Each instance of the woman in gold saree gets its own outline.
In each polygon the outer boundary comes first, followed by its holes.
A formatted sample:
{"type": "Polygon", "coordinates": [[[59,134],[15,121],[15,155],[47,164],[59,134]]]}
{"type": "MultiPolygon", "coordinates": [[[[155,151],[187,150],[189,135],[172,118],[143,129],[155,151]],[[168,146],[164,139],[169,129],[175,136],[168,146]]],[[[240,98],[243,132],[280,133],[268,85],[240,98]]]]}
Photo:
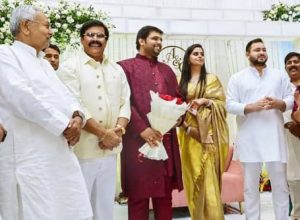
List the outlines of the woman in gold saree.
{"type": "Polygon", "coordinates": [[[180,129],[179,137],[181,149],[181,154],[184,188],[187,196],[189,209],[192,220],[224,220],[223,206],[220,197],[221,191],[221,177],[224,170],[224,164],[227,156],[228,146],[228,127],[226,122],[225,95],[221,84],[217,76],[206,72],[204,61],[204,52],[201,44],[194,44],[187,49],[184,57],[180,82],[180,91],[185,100],[191,103],[191,109],[187,112],[184,123],[180,129]]]}

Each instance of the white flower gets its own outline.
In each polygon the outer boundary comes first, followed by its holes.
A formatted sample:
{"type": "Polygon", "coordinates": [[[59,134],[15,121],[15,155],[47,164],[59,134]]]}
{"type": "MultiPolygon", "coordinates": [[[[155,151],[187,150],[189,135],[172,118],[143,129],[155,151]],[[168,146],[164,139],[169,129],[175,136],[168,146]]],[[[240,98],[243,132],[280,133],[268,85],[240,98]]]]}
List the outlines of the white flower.
{"type": "Polygon", "coordinates": [[[284,20],[288,19],[289,16],[287,14],[283,14],[281,17],[282,20],[284,20]]]}
{"type": "Polygon", "coordinates": [[[7,37],[4,41],[5,44],[9,44],[13,42],[8,38],[7,37]]]}
{"type": "Polygon", "coordinates": [[[6,21],[3,26],[4,27],[8,29],[10,25],[11,24],[7,21],[6,21]]]}
{"type": "Polygon", "coordinates": [[[69,23],[73,23],[74,21],[74,19],[72,17],[68,16],[67,19],[68,24],[69,23]]]}
{"type": "MultiPolygon", "coordinates": [[[[38,6],[42,10],[48,15],[50,24],[52,24],[54,36],[52,39],[52,42],[56,42],[63,50],[67,46],[74,47],[78,47],[80,44],[78,31],[82,24],[77,23],[74,21],[83,15],[89,19],[99,19],[104,21],[109,28],[114,26],[110,24],[110,20],[107,18],[107,14],[102,12],[101,10],[97,11],[92,10],[88,7],[75,3],[70,4],[68,0],[60,0],[58,4],[54,5],[50,4],[50,6],[46,4],[39,1],[33,0],[28,0],[33,2],[31,4],[38,6]],[[75,40],[70,40],[72,36],[75,40]]],[[[0,13],[5,15],[0,17],[0,44],[8,43],[12,43],[12,38],[9,27],[9,22],[11,15],[11,11],[16,7],[16,3],[24,4],[26,0],[4,0],[4,1],[8,3],[4,5],[2,0],[0,0],[0,13]]]]}

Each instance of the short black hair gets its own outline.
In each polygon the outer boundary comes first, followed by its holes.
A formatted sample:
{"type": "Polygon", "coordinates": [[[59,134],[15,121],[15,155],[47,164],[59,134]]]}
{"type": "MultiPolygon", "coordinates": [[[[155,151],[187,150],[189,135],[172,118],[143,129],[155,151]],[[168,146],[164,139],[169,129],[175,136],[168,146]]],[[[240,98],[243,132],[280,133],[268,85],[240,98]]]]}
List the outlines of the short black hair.
{"type": "Polygon", "coordinates": [[[252,45],[252,44],[257,43],[264,43],[262,39],[261,38],[258,38],[254,39],[248,42],[246,46],[246,52],[249,52],[252,45]]]}
{"type": "Polygon", "coordinates": [[[284,60],[285,66],[287,62],[287,61],[293,57],[296,56],[300,61],[300,54],[296,52],[291,52],[287,54],[284,60]]]}
{"type": "Polygon", "coordinates": [[[43,49],[42,51],[45,52],[46,49],[49,48],[56,50],[60,55],[61,52],[58,46],[53,44],[50,44],[48,47],[43,49]]]}
{"type": "Polygon", "coordinates": [[[161,34],[163,34],[163,31],[160,29],[154,26],[153,26],[148,25],[143,27],[138,31],[136,39],[136,49],[139,50],[140,48],[139,39],[144,39],[144,40],[149,36],[150,32],[157,32],[161,34]]]}
{"type": "Polygon", "coordinates": [[[85,33],[89,28],[94,27],[103,27],[104,29],[105,34],[106,36],[106,40],[110,39],[109,38],[109,31],[106,25],[102,22],[98,20],[91,20],[86,22],[85,22],[80,29],[80,37],[83,38],[85,33]]]}

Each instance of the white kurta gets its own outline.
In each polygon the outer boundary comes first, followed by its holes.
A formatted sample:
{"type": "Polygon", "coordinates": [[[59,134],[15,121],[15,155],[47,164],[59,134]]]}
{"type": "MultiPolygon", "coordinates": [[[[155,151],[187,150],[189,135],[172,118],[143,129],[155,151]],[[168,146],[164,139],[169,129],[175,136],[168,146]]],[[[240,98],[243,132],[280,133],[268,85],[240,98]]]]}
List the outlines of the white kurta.
{"type": "Polygon", "coordinates": [[[286,110],[291,109],[293,105],[293,92],[287,74],[275,69],[269,68],[265,68],[261,78],[255,68],[249,67],[231,76],[228,86],[227,101],[226,105],[228,112],[237,115],[237,122],[238,128],[237,137],[235,143],[240,161],[245,162],[270,162],[274,161],[287,162],[287,150],[286,141],[283,124],[284,124],[282,111],[277,110],[265,110],[244,115],[244,109],[247,104],[255,102],[267,96],[269,96],[283,100],[286,104],[286,110]]]}
{"type": "MultiPolygon", "coordinates": [[[[285,129],[287,137],[288,143],[288,154],[287,173],[287,178],[289,181],[300,180],[300,171],[299,173],[300,167],[300,139],[291,134],[288,129],[285,129]]],[[[292,111],[293,110],[289,110],[284,113],[284,121],[285,123],[293,121],[291,117],[292,111]]],[[[294,92],[296,88],[293,84],[292,84],[291,83],[294,92]]]]}
{"type": "Polygon", "coordinates": [[[68,123],[74,110],[79,108],[79,104],[60,81],[47,61],[42,58],[43,54],[36,55],[36,49],[17,41],[11,46],[0,46],[0,113],[4,125],[8,131],[7,139],[0,147],[0,210],[3,220],[16,220],[20,219],[31,220],[77,220],[87,218],[92,216],[90,204],[83,177],[77,160],[62,134],[68,123]]]}

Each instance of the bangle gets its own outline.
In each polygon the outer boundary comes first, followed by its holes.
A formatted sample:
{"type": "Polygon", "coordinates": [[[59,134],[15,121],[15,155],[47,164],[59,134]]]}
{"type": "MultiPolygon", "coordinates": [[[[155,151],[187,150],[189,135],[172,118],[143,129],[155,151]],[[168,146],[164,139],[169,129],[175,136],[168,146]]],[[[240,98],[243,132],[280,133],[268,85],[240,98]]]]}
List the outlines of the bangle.
{"type": "Polygon", "coordinates": [[[118,124],[117,123],[116,127],[121,129],[122,136],[123,135],[126,133],[126,130],[122,125],[118,124]]]}
{"type": "Polygon", "coordinates": [[[191,126],[188,126],[186,129],[186,134],[190,134],[191,128],[191,126]]]}
{"type": "Polygon", "coordinates": [[[103,142],[107,135],[107,131],[105,131],[105,135],[104,133],[103,137],[99,138],[99,142],[98,140],[99,143],[103,142]]]}

